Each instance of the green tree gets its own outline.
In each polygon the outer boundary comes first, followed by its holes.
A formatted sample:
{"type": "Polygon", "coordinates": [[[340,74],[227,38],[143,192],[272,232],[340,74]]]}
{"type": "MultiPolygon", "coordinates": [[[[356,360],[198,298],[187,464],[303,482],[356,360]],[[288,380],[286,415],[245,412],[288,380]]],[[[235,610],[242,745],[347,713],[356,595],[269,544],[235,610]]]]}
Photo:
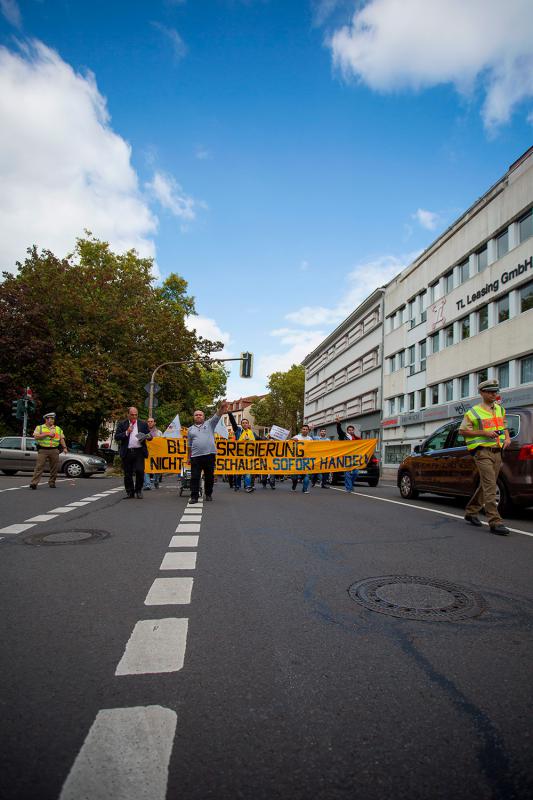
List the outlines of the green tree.
{"type": "Polygon", "coordinates": [[[264,398],[259,400],[252,404],[251,411],[254,416],[257,425],[269,427],[273,424],[289,429],[293,435],[297,433],[304,419],[304,404],[305,370],[302,365],[293,365],[287,372],[276,372],[269,376],[268,388],[270,393],[264,398]]]}
{"type": "MultiPolygon", "coordinates": [[[[4,398],[4,420],[9,425],[10,401],[24,385],[31,385],[40,406],[39,411],[54,409],[69,436],[86,435],[86,451],[94,451],[103,422],[123,416],[129,404],[143,408],[144,388],[155,366],[163,362],[190,359],[208,360],[222,348],[223,344],[199,337],[186,327],[185,317],[194,313],[194,298],[187,295],[187,282],[174,273],[159,286],[155,285],[152,274],[152,260],[141,258],[132,250],[124,254],[113,253],[108,244],[89,236],[78,240],[74,253],[61,260],[49,251],[38,252],[35,246],[28,251],[28,256],[15,275],[5,273],[0,289],[0,389],[4,398]]],[[[186,409],[198,397],[206,398],[210,390],[223,394],[224,384],[220,370],[209,370],[198,364],[164,368],[157,376],[162,388],[158,398],[161,403],[176,403],[186,409]]]]}

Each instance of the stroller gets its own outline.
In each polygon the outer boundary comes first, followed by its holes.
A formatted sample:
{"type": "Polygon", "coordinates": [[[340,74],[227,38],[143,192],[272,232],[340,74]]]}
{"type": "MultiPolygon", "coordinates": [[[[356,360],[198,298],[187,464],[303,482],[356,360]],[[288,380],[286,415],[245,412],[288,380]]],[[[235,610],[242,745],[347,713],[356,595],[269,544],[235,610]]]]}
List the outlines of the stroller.
{"type": "MultiPolygon", "coordinates": [[[[190,467],[183,467],[181,471],[178,483],[179,487],[179,495],[181,498],[184,490],[190,490],[191,475],[191,471],[190,467]]],[[[203,487],[203,478],[201,479],[199,490],[199,497],[202,497],[203,487]]]]}

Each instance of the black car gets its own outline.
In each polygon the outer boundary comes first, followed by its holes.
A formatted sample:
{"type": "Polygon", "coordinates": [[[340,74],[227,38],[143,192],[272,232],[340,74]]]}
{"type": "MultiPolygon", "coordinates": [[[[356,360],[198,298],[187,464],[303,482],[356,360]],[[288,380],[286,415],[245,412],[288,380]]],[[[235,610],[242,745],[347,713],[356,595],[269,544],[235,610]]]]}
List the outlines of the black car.
{"type": "MultiPolygon", "coordinates": [[[[401,496],[406,499],[415,498],[422,492],[427,492],[458,497],[462,500],[471,496],[479,482],[479,476],[472,456],[459,429],[462,421],[460,416],[435,431],[419,445],[414,448],[414,452],[404,459],[398,468],[397,483],[401,496]]],[[[511,408],[506,415],[511,444],[502,453],[502,466],[498,477],[499,507],[502,512],[513,505],[525,507],[533,505],[533,411],[528,408],[511,408]]]]}
{"type": "MultiPolygon", "coordinates": [[[[367,483],[369,486],[374,487],[378,485],[380,477],[380,462],[378,457],[374,453],[371,457],[366,468],[364,469],[359,469],[356,483],[367,483]]],[[[331,474],[330,483],[333,485],[344,485],[344,472],[335,472],[331,474]]]]}

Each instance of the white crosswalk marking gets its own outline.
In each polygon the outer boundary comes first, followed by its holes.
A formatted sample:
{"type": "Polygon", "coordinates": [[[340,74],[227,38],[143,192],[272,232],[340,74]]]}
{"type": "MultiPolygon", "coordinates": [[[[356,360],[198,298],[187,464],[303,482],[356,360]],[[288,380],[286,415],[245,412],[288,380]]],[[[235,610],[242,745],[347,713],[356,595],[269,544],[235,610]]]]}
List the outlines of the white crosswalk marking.
{"type": "Polygon", "coordinates": [[[188,620],[184,618],[166,618],[159,620],[144,620],[137,622],[128,642],[124,654],[115,671],[115,675],[146,674],[163,673],[179,671],[183,667],[185,654],[188,624],[188,620]]]}
{"type": "Polygon", "coordinates": [[[14,524],[0,529],[0,533],[7,534],[17,534],[35,526],[32,524],[14,524]]]}
{"type": "Polygon", "coordinates": [[[168,769],[177,722],[177,715],[173,710],[159,706],[107,709],[99,711],[61,791],[60,800],[139,800],[165,800],[167,791],[168,769]]]}
{"type": "Polygon", "coordinates": [[[56,518],[57,515],[53,514],[43,514],[28,519],[26,522],[45,522],[56,518]]]}

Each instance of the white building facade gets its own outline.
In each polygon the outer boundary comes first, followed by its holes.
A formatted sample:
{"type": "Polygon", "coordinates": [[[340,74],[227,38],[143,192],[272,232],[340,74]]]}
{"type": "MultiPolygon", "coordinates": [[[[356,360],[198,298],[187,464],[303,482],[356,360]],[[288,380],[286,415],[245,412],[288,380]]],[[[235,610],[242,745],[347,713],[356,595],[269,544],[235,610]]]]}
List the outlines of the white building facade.
{"type": "Polygon", "coordinates": [[[480,379],[498,377],[504,406],[533,405],[533,151],[531,147],[501,179],[407,268],[387,286],[384,301],[383,388],[382,454],[385,473],[394,474],[397,465],[412,448],[448,419],[460,415],[480,398],[477,389],[480,379]]]}
{"type": "Polygon", "coordinates": [[[304,419],[313,428],[326,427],[329,436],[336,438],[335,418],[337,414],[341,416],[343,427],[352,423],[363,438],[380,438],[384,288],[375,291],[312,352],[302,362],[305,368],[305,388],[304,419]]]}

